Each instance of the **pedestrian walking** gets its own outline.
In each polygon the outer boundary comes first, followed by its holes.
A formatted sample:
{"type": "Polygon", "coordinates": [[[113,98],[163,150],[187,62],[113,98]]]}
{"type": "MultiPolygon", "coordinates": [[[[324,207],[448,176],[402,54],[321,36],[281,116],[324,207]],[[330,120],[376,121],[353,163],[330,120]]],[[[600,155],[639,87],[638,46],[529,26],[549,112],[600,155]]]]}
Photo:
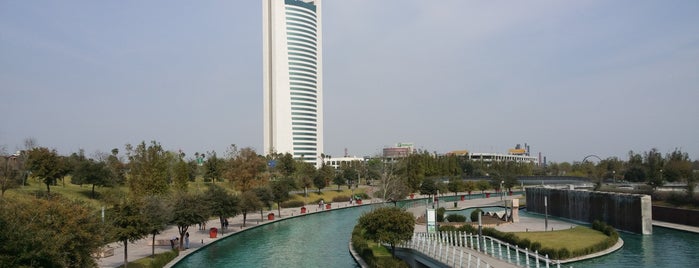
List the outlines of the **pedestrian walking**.
{"type": "Polygon", "coordinates": [[[185,235],[184,242],[185,240],[185,249],[189,249],[189,243],[190,241],[189,236],[190,236],[188,232],[185,235]]]}

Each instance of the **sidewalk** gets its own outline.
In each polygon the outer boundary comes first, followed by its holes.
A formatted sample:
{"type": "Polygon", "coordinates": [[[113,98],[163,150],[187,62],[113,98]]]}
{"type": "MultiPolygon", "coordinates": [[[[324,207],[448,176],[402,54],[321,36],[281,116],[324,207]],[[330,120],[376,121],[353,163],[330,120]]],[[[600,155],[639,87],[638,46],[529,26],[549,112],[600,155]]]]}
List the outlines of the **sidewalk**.
{"type": "MultiPolygon", "coordinates": [[[[228,219],[230,227],[222,232],[219,219],[217,218],[209,220],[206,224],[206,228],[200,231],[197,225],[190,226],[188,230],[190,237],[190,248],[180,251],[179,256],[169,263],[166,267],[169,267],[186,256],[207,245],[236,233],[256,226],[303,215],[300,207],[286,208],[281,209],[282,218],[278,215],[278,210],[263,210],[263,214],[261,218],[259,211],[247,215],[246,227],[242,228],[243,222],[243,216],[239,215],[228,219]],[[217,238],[209,238],[209,229],[213,227],[219,229],[217,238]],[[275,213],[275,218],[271,221],[267,220],[268,213],[275,213]]],[[[128,244],[128,261],[132,261],[151,256],[152,247],[148,244],[153,240],[150,235],[145,238],[128,244]]],[[[98,267],[118,267],[123,265],[124,261],[124,247],[122,243],[117,242],[108,244],[109,247],[114,248],[114,256],[96,259],[98,267]]],[[[176,226],[170,226],[155,237],[156,240],[169,240],[179,236],[178,231],[176,226]]],[[[331,204],[332,209],[344,208],[358,205],[354,202],[351,206],[348,202],[336,202],[331,204]]],[[[155,251],[156,254],[172,250],[169,243],[163,246],[155,245],[155,251]]],[[[326,210],[318,208],[318,205],[307,205],[307,214],[311,214],[324,211],[326,210]]],[[[369,204],[382,202],[375,198],[374,199],[366,200],[364,204],[369,204]]]]}

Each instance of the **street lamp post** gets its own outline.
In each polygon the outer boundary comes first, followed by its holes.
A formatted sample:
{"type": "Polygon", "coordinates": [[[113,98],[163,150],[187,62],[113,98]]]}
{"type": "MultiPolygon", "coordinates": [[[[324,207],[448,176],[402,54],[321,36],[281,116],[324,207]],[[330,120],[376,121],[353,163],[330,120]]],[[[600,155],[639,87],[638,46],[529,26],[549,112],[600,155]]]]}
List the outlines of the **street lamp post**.
{"type": "Polygon", "coordinates": [[[505,199],[504,198],[504,194],[503,187],[504,181],[501,181],[500,186],[501,196],[501,200],[505,199]]]}

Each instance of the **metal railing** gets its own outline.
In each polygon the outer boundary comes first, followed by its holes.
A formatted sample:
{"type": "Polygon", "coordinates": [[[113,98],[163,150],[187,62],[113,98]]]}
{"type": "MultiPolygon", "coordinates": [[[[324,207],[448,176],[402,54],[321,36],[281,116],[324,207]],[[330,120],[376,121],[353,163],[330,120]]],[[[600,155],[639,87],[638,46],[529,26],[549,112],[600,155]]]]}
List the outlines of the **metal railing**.
{"type": "Polygon", "coordinates": [[[411,241],[402,246],[414,249],[434,259],[455,267],[481,267],[481,265],[488,267],[492,266],[476,255],[472,254],[470,250],[464,250],[466,248],[480,252],[495,258],[518,266],[539,268],[544,267],[548,268],[553,267],[561,268],[558,261],[549,259],[548,255],[541,256],[537,251],[532,252],[528,249],[519,247],[488,236],[481,236],[479,240],[479,235],[456,231],[448,231],[450,232],[427,233],[415,233],[411,241]]]}

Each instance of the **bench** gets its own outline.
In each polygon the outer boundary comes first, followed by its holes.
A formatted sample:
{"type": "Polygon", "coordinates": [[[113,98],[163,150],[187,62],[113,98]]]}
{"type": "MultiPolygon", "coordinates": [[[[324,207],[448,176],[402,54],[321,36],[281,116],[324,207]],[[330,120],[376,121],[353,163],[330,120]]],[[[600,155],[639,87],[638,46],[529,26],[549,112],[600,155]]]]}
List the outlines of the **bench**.
{"type": "Polygon", "coordinates": [[[114,255],[114,248],[108,247],[104,247],[106,248],[101,248],[96,252],[92,255],[97,258],[101,258],[110,257],[114,255]]]}

